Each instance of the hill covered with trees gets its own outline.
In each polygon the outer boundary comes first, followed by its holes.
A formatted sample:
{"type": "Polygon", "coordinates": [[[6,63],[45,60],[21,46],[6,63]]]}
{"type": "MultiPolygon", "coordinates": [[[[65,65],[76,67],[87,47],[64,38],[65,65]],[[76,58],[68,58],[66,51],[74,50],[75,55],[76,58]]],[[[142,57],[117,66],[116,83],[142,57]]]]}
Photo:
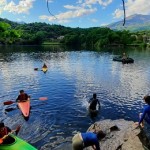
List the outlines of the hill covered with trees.
{"type": "Polygon", "coordinates": [[[147,43],[150,32],[140,32],[132,33],[127,30],[117,31],[111,30],[111,29],[107,27],[101,28],[103,27],[95,27],[83,29],[84,28],[72,28],[59,25],[52,25],[44,23],[36,23],[38,22],[26,24],[26,23],[21,24],[19,23],[10,21],[6,19],[0,19],[0,43],[3,44],[19,44],[38,45],[44,43],[59,43],[67,45],[76,46],[81,46],[85,48],[88,47],[95,47],[97,48],[102,47],[106,47],[112,45],[124,45],[140,43],[141,45],[143,42],[147,43]],[[144,39],[143,37],[144,34],[144,39]],[[140,38],[138,37],[141,36],[140,38]]]}

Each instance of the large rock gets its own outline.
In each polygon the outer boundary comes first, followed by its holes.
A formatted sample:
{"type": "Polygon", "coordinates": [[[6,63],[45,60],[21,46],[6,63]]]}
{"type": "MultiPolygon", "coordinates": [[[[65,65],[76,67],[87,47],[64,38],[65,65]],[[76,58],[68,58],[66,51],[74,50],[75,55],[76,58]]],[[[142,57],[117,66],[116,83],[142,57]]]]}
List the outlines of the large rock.
{"type": "MultiPolygon", "coordinates": [[[[130,121],[122,120],[124,119],[120,119],[118,120],[105,120],[97,122],[91,125],[87,131],[91,131],[98,130],[96,131],[102,130],[106,135],[100,142],[101,150],[150,150],[150,144],[143,131],[139,128],[136,129],[134,125],[133,127],[134,122],[130,121]]],[[[44,146],[43,149],[44,150],[72,150],[71,141],[72,137],[68,137],[67,139],[60,140],[59,142],[60,144],[56,143],[60,146],[58,146],[54,148],[50,148],[50,143],[44,146]]],[[[84,150],[94,150],[90,147],[89,147],[84,150]]]]}
{"type": "MultiPolygon", "coordinates": [[[[150,149],[150,147],[148,141],[140,128],[135,128],[134,122],[130,121],[126,121],[126,120],[121,119],[119,120],[113,120],[115,121],[109,120],[105,120],[97,122],[90,126],[88,130],[89,131],[97,130],[97,131],[101,130],[107,135],[100,141],[101,149],[104,150],[141,150],[150,149]],[[147,145],[147,149],[146,147],[147,145]]],[[[90,146],[87,150],[93,150],[90,146]]]]}

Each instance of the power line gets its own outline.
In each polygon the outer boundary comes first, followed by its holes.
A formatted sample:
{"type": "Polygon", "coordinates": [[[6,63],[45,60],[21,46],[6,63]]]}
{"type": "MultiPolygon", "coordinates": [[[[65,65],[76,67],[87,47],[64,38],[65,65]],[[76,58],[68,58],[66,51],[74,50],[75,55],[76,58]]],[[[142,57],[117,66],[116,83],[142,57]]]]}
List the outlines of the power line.
{"type": "Polygon", "coordinates": [[[54,16],[56,15],[53,15],[50,11],[49,6],[49,2],[48,1],[50,0],[47,0],[47,7],[48,11],[50,14],[51,15],[54,17],[56,18],[54,19],[58,19],[54,16]]]}
{"type": "Polygon", "coordinates": [[[124,0],[122,0],[123,4],[124,17],[124,19],[123,26],[124,26],[126,21],[126,17],[125,6],[124,0]]]}

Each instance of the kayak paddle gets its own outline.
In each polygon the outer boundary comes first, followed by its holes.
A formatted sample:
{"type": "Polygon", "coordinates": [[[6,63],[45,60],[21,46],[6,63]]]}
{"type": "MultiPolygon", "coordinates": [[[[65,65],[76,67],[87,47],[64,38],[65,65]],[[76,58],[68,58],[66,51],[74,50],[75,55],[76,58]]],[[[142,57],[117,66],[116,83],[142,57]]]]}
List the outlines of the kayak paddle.
{"type": "Polygon", "coordinates": [[[48,98],[46,97],[40,97],[39,100],[48,100],[48,98]]]}
{"type": "Polygon", "coordinates": [[[0,139],[0,144],[2,144],[5,138],[9,136],[11,134],[15,132],[17,136],[18,132],[19,133],[21,126],[20,124],[15,130],[13,130],[6,135],[1,138],[0,139]]]}
{"type": "Polygon", "coordinates": [[[38,68],[34,68],[34,71],[43,71],[43,69],[47,69],[46,70],[46,72],[48,68],[42,68],[42,69],[38,68]]]}
{"type": "MultiPolygon", "coordinates": [[[[13,101],[10,100],[3,103],[5,105],[10,105],[17,102],[13,101]]],[[[34,100],[48,100],[48,98],[46,97],[40,97],[36,99],[31,99],[34,100]]]]}
{"type": "Polygon", "coordinates": [[[38,68],[34,68],[35,71],[38,71],[38,68]]]}

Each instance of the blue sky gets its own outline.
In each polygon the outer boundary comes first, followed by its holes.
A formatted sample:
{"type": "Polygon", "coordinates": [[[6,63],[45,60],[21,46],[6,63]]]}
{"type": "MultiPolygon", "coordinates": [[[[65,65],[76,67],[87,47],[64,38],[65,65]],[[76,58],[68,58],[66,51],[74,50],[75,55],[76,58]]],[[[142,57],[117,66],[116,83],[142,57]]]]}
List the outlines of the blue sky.
{"type": "MultiPolygon", "coordinates": [[[[47,0],[0,0],[0,17],[15,21],[23,21],[27,23],[34,22],[45,22],[51,24],[58,24],[71,27],[79,27],[84,28],[101,26],[109,24],[123,19],[123,15],[122,0],[48,0],[49,4],[49,9],[51,13],[55,15],[55,17],[51,15],[48,11],[47,6],[47,0]]],[[[127,16],[129,16],[135,14],[142,14],[149,15],[150,13],[150,0],[125,0],[126,12],[127,16]]]]}

